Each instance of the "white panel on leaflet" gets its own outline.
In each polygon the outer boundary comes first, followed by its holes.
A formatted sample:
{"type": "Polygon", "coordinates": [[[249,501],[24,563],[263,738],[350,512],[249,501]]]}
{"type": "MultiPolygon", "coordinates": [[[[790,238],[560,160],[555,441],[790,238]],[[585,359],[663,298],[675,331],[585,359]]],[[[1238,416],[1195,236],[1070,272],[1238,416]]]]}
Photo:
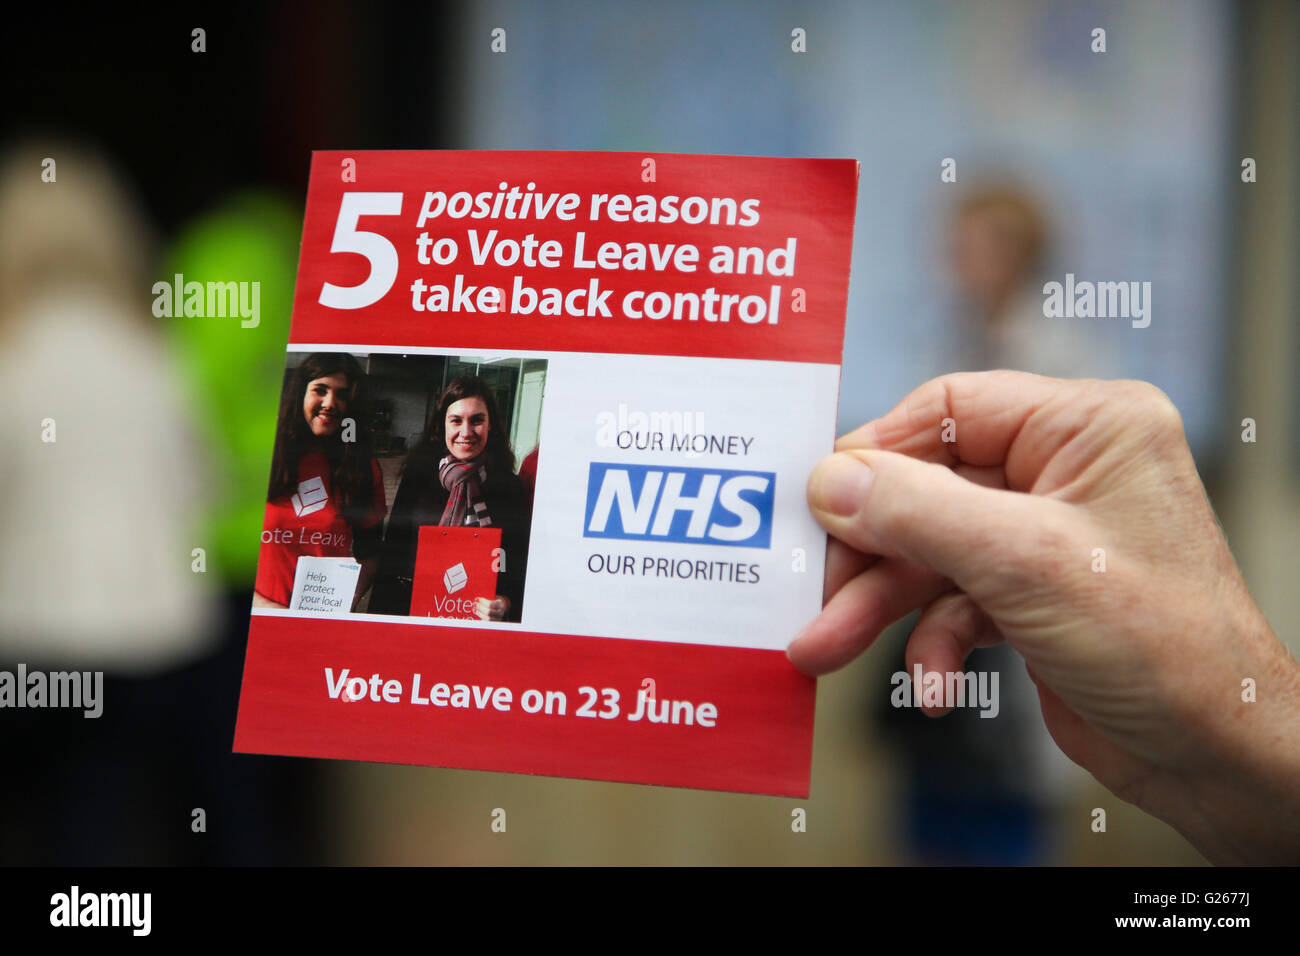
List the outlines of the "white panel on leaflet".
{"type": "Polygon", "coordinates": [[[838,368],[815,364],[672,357],[552,353],[541,439],[523,625],[529,629],[575,634],[782,650],[821,607],[825,538],[805,505],[806,477],[833,441],[826,422],[837,398],[838,368]]]}

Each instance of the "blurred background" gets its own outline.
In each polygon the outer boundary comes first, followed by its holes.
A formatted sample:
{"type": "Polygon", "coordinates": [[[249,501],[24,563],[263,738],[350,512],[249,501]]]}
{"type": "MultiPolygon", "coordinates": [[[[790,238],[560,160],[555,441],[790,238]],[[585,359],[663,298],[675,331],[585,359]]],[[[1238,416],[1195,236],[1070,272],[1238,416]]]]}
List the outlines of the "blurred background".
{"type": "Polygon", "coordinates": [[[1293,652],[1300,648],[1300,589],[1293,584],[1300,511],[1299,263],[1300,7],[1289,0],[990,0],[986,2],[480,2],[476,3],[223,6],[143,15],[33,14],[5,30],[0,201],[0,668],[105,670],[104,717],[85,721],[79,711],[0,710],[0,863],[688,864],[945,863],[1184,864],[1202,860],[1174,831],[1118,801],[1054,751],[1013,653],[991,648],[970,666],[1002,672],[1003,709],[995,721],[964,712],[936,721],[888,706],[889,674],[900,667],[905,621],[850,667],[820,681],[811,798],[805,801],[447,770],[230,754],[311,150],[355,148],[596,149],[858,158],[862,166],[839,420],[841,431],[884,413],[916,385],[947,370],[1011,367],[1058,375],[1147,378],[1177,402],[1212,500],[1255,597],[1293,652]],[[1042,284],[1081,280],[1151,282],[1150,327],[1119,319],[1044,320],[1042,284]],[[151,286],[179,273],[192,281],[261,282],[261,322],[155,315],[151,286]],[[489,829],[496,807],[508,810],[507,834],[489,829]],[[793,808],[807,809],[807,833],[791,832],[793,808]],[[1107,810],[1107,832],[1091,831],[1094,807],[1107,810]]]}

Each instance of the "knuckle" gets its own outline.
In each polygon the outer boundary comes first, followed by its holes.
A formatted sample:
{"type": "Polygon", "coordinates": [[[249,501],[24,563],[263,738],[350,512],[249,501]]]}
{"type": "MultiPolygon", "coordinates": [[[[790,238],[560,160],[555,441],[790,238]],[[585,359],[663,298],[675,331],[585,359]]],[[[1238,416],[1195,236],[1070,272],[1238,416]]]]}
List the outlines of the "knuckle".
{"type": "Polygon", "coordinates": [[[973,635],[978,631],[980,611],[973,601],[963,592],[955,591],[936,599],[932,604],[930,621],[958,636],[973,635]]]}
{"type": "Polygon", "coordinates": [[[1154,433],[1163,437],[1181,439],[1184,433],[1183,419],[1176,405],[1164,391],[1151,383],[1135,380],[1114,383],[1122,388],[1121,396],[1127,407],[1127,414],[1138,416],[1154,433]]]}
{"type": "Polygon", "coordinates": [[[888,415],[876,424],[886,440],[901,438],[936,427],[950,412],[950,376],[943,376],[928,381],[919,386],[888,415]]]}

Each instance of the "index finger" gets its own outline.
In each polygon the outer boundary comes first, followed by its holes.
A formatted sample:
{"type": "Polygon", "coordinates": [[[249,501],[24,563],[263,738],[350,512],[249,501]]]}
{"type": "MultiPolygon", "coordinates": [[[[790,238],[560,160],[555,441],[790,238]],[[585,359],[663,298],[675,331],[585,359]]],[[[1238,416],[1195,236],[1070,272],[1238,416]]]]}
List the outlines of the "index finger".
{"type": "Polygon", "coordinates": [[[1097,402],[1079,401],[1090,382],[1056,379],[1029,373],[1003,370],[999,371],[949,374],[928,381],[909,394],[887,414],[837,439],[834,450],[880,449],[947,466],[965,464],[983,468],[1003,467],[1009,488],[1024,491],[1054,452],[1071,440],[1087,422],[1097,402]],[[1016,457],[1018,468],[1007,467],[1016,457]]]}

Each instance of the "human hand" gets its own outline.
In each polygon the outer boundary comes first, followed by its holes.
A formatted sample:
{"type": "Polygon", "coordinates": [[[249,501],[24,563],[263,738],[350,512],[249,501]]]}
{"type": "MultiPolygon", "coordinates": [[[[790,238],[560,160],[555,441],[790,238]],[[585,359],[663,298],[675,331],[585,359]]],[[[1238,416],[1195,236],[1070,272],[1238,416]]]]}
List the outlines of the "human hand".
{"type": "Polygon", "coordinates": [[[252,607],[258,608],[287,609],[288,606],[272,600],[255,591],[253,596],[252,607]]]}
{"type": "Polygon", "coordinates": [[[1139,382],[1063,381],[1015,372],[954,374],[926,383],[885,416],[841,438],[809,479],[808,497],[813,513],[830,534],[824,610],[789,647],[790,660],[811,675],[840,667],[869,645],[889,623],[919,607],[924,609],[908,643],[907,668],[959,672],[970,649],[1006,640],[1021,654],[1038,689],[1046,725],[1062,751],[1120,797],[1169,822],[1215,862],[1295,862],[1300,859],[1300,671],[1252,600],[1210,508],[1172,403],[1155,387],[1139,382]],[[1255,681],[1257,701],[1243,701],[1245,678],[1255,681]]]}
{"type": "Polygon", "coordinates": [[[510,608],[510,601],[506,596],[498,595],[490,600],[485,597],[478,597],[475,601],[475,612],[481,621],[502,621],[510,608]]]}

